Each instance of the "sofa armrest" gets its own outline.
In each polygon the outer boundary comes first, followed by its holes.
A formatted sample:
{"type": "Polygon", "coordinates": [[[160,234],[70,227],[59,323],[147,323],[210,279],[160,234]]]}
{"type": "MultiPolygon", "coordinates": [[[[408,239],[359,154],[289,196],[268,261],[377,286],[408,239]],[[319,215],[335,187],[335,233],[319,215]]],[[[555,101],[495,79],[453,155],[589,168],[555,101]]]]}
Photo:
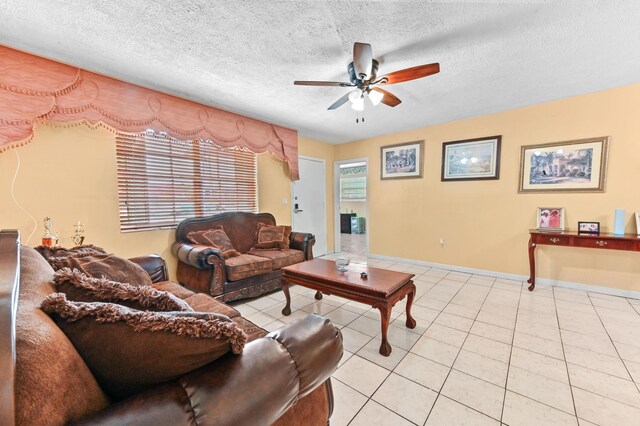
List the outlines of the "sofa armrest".
{"type": "Polygon", "coordinates": [[[149,254],[151,255],[142,256],[131,258],[129,260],[139,265],[147,272],[151,279],[153,283],[170,280],[169,279],[165,260],[160,256],[156,254],[149,254]]]}
{"type": "Polygon", "coordinates": [[[174,242],[172,245],[172,253],[177,257],[179,261],[197,268],[200,269],[211,269],[216,257],[224,263],[224,258],[221,251],[208,246],[182,243],[183,242],[174,242]]]}
{"type": "Polygon", "coordinates": [[[313,245],[315,244],[316,240],[314,235],[310,233],[291,232],[290,239],[290,248],[302,251],[305,255],[305,260],[309,260],[313,259],[313,245]]]}
{"type": "Polygon", "coordinates": [[[226,277],[224,258],[220,250],[211,247],[200,245],[194,245],[178,242],[174,242],[172,246],[172,253],[178,258],[177,273],[177,278],[180,283],[194,290],[208,294],[215,297],[224,294],[224,284],[226,277]]]}
{"type": "Polygon", "coordinates": [[[115,404],[78,423],[86,425],[106,425],[127,424],[146,425],[169,424],[181,425],[204,424],[229,425],[267,425],[273,423],[301,398],[308,394],[330,378],[343,354],[342,335],[328,320],[315,313],[245,345],[243,354],[238,356],[228,355],[186,375],[171,384],[160,386],[115,404]]]}

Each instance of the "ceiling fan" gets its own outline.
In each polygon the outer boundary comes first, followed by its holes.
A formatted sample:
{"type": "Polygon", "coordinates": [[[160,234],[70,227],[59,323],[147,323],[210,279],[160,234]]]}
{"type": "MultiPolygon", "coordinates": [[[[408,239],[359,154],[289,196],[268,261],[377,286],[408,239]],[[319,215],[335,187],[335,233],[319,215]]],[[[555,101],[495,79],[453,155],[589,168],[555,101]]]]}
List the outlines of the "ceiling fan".
{"type": "Polygon", "coordinates": [[[355,87],[356,89],[344,95],[331,105],[327,110],[335,110],[348,101],[352,102],[352,108],[357,111],[363,111],[365,97],[369,99],[374,106],[382,103],[391,107],[395,107],[401,103],[400,99],[391,93],[379,87],[373,86],[393,84],[413,80],[435,74],[440,71],[439,63],[421,65],[397,71],[378,77],[377,74],[379,62],[373,58],[371,44],[354,42],[353,61],[347,66],[350,83],[326,81],[294,81],[294,85],[321,86],[355,87]]]}

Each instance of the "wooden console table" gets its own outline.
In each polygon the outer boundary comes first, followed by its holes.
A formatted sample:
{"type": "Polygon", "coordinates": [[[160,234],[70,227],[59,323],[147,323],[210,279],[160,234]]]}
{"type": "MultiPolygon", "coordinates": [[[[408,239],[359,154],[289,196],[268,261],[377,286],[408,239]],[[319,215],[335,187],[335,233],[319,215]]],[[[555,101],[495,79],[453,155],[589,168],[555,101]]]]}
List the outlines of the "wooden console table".
{"type": "Polygon", "coordinates": [[[571,231],[559,231],[553,232],[534,229],[530,231],[530,237],[528,248],[530,271],[530,277],[527,282],[531,284],[528,288],[531,292],[535,287],[535,257],[534,252],[537,245],[547,245],[564,246],[599,249],[631,251],[640,251],[640,236],[633,234],[618,235],[603,233],[598,235],[594,234],[581,234],[571,231]]]}

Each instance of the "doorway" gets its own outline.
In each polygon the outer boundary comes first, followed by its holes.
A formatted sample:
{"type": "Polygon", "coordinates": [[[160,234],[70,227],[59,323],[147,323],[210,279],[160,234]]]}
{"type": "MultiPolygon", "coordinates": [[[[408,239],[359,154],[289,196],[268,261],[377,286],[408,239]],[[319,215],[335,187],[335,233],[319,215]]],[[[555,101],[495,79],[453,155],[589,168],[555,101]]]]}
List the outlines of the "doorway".
{"type": "Polygon", "coordinates": [[[367,159],[350,160],[335,162],[335,176],[336,188],[335,192],[336,226],[336,250],[348,254],[352,259],[363,260],[367,259],[368,249],[369,222],[368,205],[367,174],[367,159]]]}
{"type": "Polygon", "coordinates": [[[314,257],[321,256],[327,254],[326,196],[325,161],[321,159],[299,156],[299,169],[300,179],[292,183],[291,205],[292,203],[292,222],[293,230],[297,232],[306,232],[314,234],[316,238],[316,242],[313,248],[314,257]]]}

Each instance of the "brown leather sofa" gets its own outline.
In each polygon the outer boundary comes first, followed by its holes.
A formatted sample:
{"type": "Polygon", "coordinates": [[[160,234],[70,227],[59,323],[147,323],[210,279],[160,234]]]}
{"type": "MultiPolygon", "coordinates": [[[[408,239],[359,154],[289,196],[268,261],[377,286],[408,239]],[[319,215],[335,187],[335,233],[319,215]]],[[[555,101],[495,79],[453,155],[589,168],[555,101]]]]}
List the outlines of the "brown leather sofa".
{"type": "Polygon", "coordinates": [[[176,230],[176,241],[172,246],[172,252],[178,258],[177,277],[178,281],[189,289],[207,294],[226,302],[238,299],[257,296],[281,288],[282,267],[314,258],[312,250],[316,238],[310,233],[291,232],[289,250],[262,250],[249,253],[256,243],[257,226],[259,222],[269,225],[276,225],[275,217],[268,213],[229,212],[206,217],[186,219],[179,224],[176,230]],[[219,225],[223,227],[234,247],[241,255],[226,260],[219,250],[207,246],[192,244],[187,237],[188,232],[212,229],[219,225]]]}
{"type": "Polygon", "coordinates": [[[91,372],[71,343],[51,318],[39,308],[41,301],[55,290],[51,283],[54,271],[41,255],[29,247],[20,247],[18,231],[0,231],[0,425],[60,425],[64,424],[109,425],[327,425],[333,406],[330,378],[342,354],[342,338],[340,332],[324,318],[312,315],[268,334],[242,317],[232,308],[206,295],[193,293],[178,284],[166,281],[166,266],[159,256],[148,256],[132,259],[146,270],[155,282],[154,287],[171,292],[197,310],[221,313],[229,316],[246,331],[250,339],[241,355],[228,354],[206,366],[193,371],[172,382],[161,385],[116,402],[112,401],[99,386],[91,372]]]}

